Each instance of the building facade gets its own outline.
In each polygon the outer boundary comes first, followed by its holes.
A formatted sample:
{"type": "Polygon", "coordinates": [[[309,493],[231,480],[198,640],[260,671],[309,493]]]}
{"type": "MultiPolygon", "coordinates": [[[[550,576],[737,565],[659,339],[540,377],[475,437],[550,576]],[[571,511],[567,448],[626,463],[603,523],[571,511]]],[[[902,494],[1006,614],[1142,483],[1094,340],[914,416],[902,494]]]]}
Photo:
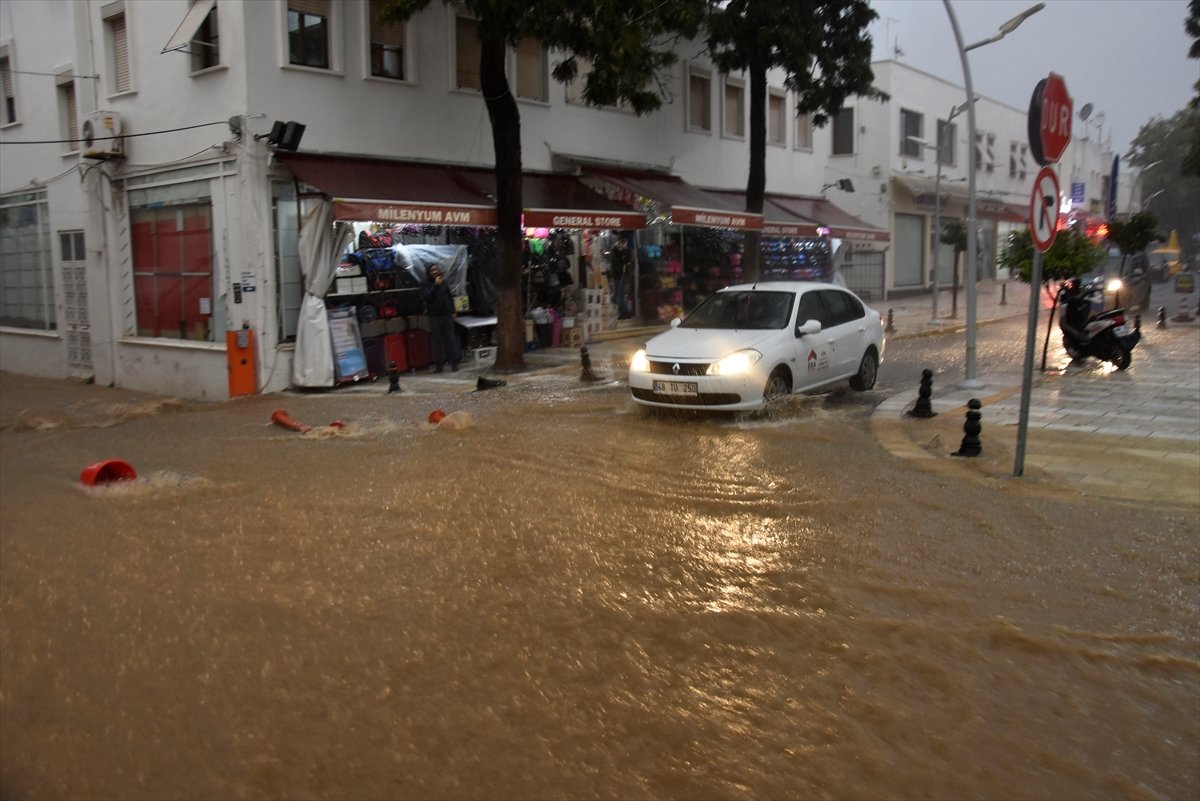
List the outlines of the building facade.
{"type": "MultiPolygon", "coordinates": [[[[231,395],[231,351],[253,333],[252,392],[277,391],[292,385],[307,296],[325,292],[302,267],[300,220],[330,198],[405,200],[401,214],[420,214],[419,200],[451,207],[487,207],[486,171],[492,164],[491,132],[480,91],[474,19],[437,3],[402,26],[377,23],[381,0],[72,0],[60,3],[0,4],[0,66],[5,94],[0,132],[0,370],[54,377],[89,377],[103,384],[213,401],[231,395]],[[429,174],[450,167],[465,196],[445,195],[429,174]]],[[[773,233],[782,249],[800,251],[820,237],[844,240],[848,283],[874,299],[929,286],[934,208],[947,220],[964,218],[966,159],[977,159],[982,276],[992,275],[995,252],[1008,228],[1021,224],[1036,166],[1027,151],[1025,110],[979,98],[977,142],[966,143],[966,116],[949,114],[963,99],[962,88],[891,61],[876,63],[876,84],[892,97],[887,103],[854,98],[830,124],[819,129],[795,114],[795,98],[774,75],[768,93],[767,191],[777,202],[749,226],[773,233]]],[[[712,231],[735,229],[747,172],[748,91],[743,77],[718,74],[698,43],[681,43],[662,110],[640,118],[624,108],[592,108],[579,101],[579,86],[558,85],[549,75],[557,55],[529,40],[511,52],[508,77],[519,102],[527,186],[546,187],[545,203],[569,211],[639,210],[677,227],[646,228],[642,257],[687,252],[712,231]],[[582,177],[597,200],[578,200],[554,181],[582,177]]],[[[1101,211],[1112,157],[1100,144],[1077,137],[1060,167],[1064,188],[1081,184],[1080,209],[1101,211]]],[[[632,299],[643,322],[666,319],[683,301],[664,255],[663,275],[632,299]]],[[[583,234],[584,213],[554,217],[576,227],[576,250],[600,253],[608,235],[583,234]]],[[[949,251],[939,272],[949,280],[949,251]]],[[[593,275],[576,274],[591,289],[593,275]]]]}

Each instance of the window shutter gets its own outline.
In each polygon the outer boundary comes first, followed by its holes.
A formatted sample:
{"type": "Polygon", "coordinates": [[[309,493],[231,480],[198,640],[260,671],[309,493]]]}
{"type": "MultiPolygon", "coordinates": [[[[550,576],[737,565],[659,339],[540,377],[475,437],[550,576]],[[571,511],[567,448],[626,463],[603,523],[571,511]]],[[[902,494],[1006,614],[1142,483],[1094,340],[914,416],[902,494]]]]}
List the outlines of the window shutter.
{"type": "Polygon", "coordinates": [[[2,74],[3,88],[3,94],[4,98],[10,98],[14,96],[14,90],[12,74],[8,59],[0,59],[0,74],[2,74]]]}
{"type": "Polygon", "coordinates": [[[124,14],[111,19],[110,24],[113,38],[115,78],[115,87],[118,92],[128,91],[131,87],[131,82],[126,24],[124,14]]]}
{"type": "Polygon", "coordinates": [[[370,41],[374,44],[380,44],[386,47],[402,48],[405,43],[405,27],[403,23],[382,24],[379,20],[379,14],[385,4],[383,0],[371,0],[370,9],[370,41]]]}
{"type": "Polygon", "coordinates": [[[79,142],[78,138],[79,134],[79,128],[75,88],[73,83],[63,86],[67,110],[67,123],[69,135],[68,137],[71,141],[71,149],[74,150],[78,148],[79,142]]]}
{"type": "Polygon", "coordinates": [[[289,10],[325,17],[329,17],[329,0],[288,0],[288,6],[289,10]]]}

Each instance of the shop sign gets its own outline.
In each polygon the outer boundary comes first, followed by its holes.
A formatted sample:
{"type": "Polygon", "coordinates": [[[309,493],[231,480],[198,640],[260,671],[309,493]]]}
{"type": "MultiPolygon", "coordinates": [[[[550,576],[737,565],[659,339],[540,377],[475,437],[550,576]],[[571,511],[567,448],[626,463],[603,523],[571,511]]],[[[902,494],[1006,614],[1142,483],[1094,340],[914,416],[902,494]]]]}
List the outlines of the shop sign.
{"type": "Polygon", "coordinates": [[[840,239],[852,241],[873,241],[886,242],[890,240],[889,232],[880,230],[872,230],[850,229],[833,227],[830,230],[832,236],[840,239]]]}
{"type": "Polygon", "coordinates": [[[762,229],[763,234],[769,236],[777,236],[801,238],[815,238],[821,235],[817,225],[810,225],[775,223],[764,223],[762,229]]]}
{"type": "Polygon", "coordinates": [[[334,199],[334,219],[422,225],[489,227],[498,225],[495,207],[437,204],[389,203],[365,200],[334,199]]]}
{"type": "Polygon", "coordinates": [[[613,212],[559,211],[537,209],[529,209],[524,212],[524,227],[543,228],[567,228],[621,230],[642,229],[646,225],[645,215],[638,213],[613,212]]]}
{"type": "Polygon", "coordinates": [[[693,225],[716,228],[749,230],[761,229],[763,225],[762,216],[753,214],[697,209],[684,207],[672,207],[671,212],[671,221],[676,224],[693,225]]]}

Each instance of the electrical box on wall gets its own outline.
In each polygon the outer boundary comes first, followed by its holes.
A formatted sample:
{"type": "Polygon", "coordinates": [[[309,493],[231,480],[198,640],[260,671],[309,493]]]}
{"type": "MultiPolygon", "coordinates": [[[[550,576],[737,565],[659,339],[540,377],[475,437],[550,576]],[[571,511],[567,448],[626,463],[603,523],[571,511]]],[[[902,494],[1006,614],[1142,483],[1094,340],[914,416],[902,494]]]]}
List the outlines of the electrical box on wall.
{"type": "Polygon", "coordinates": [[[125,158],[124,131],[119,113],[110,111],[95,111],[86,115],[80,126],[81,154],[84,158],[102,159],[125,158]]]}

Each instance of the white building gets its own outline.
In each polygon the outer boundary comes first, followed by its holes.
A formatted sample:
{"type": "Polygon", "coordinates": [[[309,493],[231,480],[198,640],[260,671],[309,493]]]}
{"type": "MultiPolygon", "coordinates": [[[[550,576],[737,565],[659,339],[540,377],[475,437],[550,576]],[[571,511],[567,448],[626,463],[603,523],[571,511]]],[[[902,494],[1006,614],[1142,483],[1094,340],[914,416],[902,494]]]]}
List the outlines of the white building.
{"type": "MultiPolygon", "coordinates": [[[[252,391],[277,391],[291,384],[305,291],[297,222],[309,208],[334,197],[379,201],[410,221],[450,208],[487,209],[492,136],[481,96],[472,20],[436,3],[403,27],[372,23],[378,0],[72,0],[0,3],[0,62],[4,93],[0,134],[0,370],[54,377],[89,376],[101,383],[204,400],[230,396],[239,330],[253,332],[252,391]],[[294,121],[291,143],[271,134],[294,121]]],[[[699,44],[681,45],[663,109],[643,118],[619,108],[591,109],[549,76],[555,55],[528,41],[512,52],[510,77],[521,111],[527,210],[609,212],[635,205],[676,225],[646,228],[638,240],[685,259],[684,226],[762,226],[782,242],[832,236],[854,243],[846,265],[850,284],[874,299],[928,285],[936,158],[915,137],[932,146],[951,109],[963,102],[962,88],[890,61],[876,63],[876,85],[892,96],[888,103],[855,98],[830,125],[816,130],[794,114],[794,101],[777,76],[769,91],[768,207],[760,220],[736,220],[747,171],[747,96],[744,78],[716,74],[699,44]]],[[[977,151],[983,275],[991,275],[997,241],[1009,225],[1019,225],[1037,166],[1028,155],[1025,112],[981,97],[978,103],[979,147],[967,146],[965,115],[951,121],[942,159],[942,216],[964,217],[966,158],[977,151]]],[[[1083,183],[1083,207],[1101,210],[1112,155],[1078,137],[1059,166],[1064,186],[1083,183]]],[[[657,295],[646,294],[647,263],[635,295],[643,321],[653,322],[656,303],[666,316],[681,302],[674,278],[654,278],[657,295]]],[[[607,240],[575,231],[580,256],[607,240]]],[[[599,265],[581,276],[589,288],[601,282],[599,265]]]]}

